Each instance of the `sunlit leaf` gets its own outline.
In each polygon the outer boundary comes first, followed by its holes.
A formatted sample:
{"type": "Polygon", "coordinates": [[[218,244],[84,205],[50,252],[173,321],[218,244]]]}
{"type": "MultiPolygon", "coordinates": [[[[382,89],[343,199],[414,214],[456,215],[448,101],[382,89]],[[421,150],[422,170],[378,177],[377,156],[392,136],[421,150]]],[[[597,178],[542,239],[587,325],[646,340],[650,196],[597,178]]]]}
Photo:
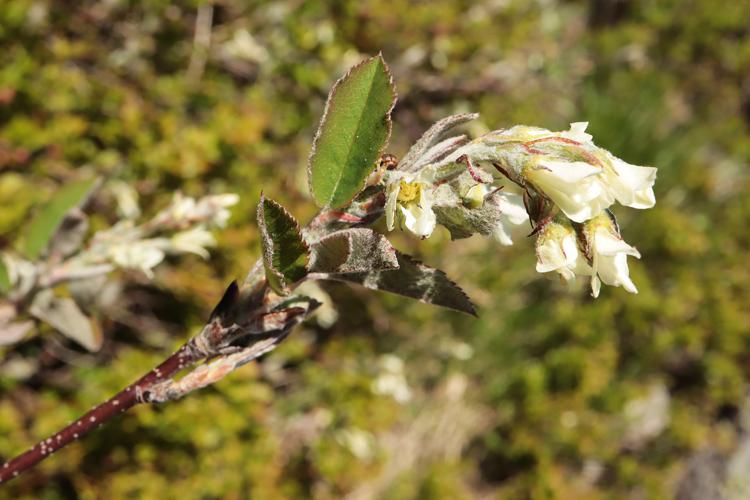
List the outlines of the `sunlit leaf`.
{"type": "Polygon", "coordinates": [[[337,208],[346,205],[364,186],[365,180],[372,171],[378,158],[389,139],[391,128],[391,113],[397,97],[390,72],[381,54],[352,67],[349,72],[336,82],[328,97],[323,116],[314,141],[308,165],[308,178],[312,195],[319,206],[337,208]]]}

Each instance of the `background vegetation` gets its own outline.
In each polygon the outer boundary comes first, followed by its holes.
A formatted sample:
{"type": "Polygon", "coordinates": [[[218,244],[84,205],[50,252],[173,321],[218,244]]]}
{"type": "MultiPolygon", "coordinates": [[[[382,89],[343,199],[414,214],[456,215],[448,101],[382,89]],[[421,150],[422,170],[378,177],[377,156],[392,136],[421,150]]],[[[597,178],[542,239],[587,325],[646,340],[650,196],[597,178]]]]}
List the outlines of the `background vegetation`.
{"type": "MultiPolygon", "coordinates": [[[[364,55],[384,51],[399,90],[391,152],[399,156],[434,121],[453,112],[478,111],[487,129],[522,123],[563,130],[570,121],[588,121],[596,142],[629,162],[659,167],[656,209],[618,212],[625,237],[644,257],[630,267],[640,294],[606,287],[598,300],[590,299],[584,283],[572,289],[534,273],[533,242],[519,233],[515,247],[505,248],[478,237],[452,244],[443,229],[423,243],[402,233],[393,237],[398,247],[448,271],[481,307],[479,320],[343,285],[328,286],[341,317],[330,327],[323,321],[299,329],[280,350],[215,386],[165,407],[140,407],[66,449],[3,489],[8,498],[447,498],[705,498],[719,486],[737,493],[748,470],[745,416],[750,347],[749,182],[750,135],[750,3],[682,0],[301,1],[168,2],[3,0],[0,10],[0,247],[13,248],[35,208],[66,183],[98,173],[136,186],[147,215],[166,205],[176,189],[195,196],[210,192],[237,192],[242,198],[210,261],[185,256],[158,268],[153,283],[134,273],[123,275],[123,292],[114,311],[100,312],[105,338],[102,351],[90,355],[47,329],[2,352],[0,364],[0,455],[14,455],[133,380],[195,332],[231,278],[242,277],[260,253],[254,211],[261,189],[306,220],[314,211],[305,187],[304,166],[327,91],[335,79],[364,55]]],[[[114,221],[114,203],[104,194],[94,205],[94,230],[114,221]]]]}

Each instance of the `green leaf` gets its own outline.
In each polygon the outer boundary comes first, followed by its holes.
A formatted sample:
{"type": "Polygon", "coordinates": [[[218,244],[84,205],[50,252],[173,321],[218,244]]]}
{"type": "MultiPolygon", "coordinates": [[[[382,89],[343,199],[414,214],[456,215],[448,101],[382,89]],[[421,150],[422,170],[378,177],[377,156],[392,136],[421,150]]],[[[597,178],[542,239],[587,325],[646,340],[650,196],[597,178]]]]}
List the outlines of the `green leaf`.
{"type": "Polygon", "coordinates": [[[7,292],[10,288],[11,283],[10,282],[10,277],[5,263],[2,255],[0,252],[0,293],[7,292]]]}
{"type": "Polygon", "coordinates": [[[329,274],[325,279],[356,283],[371,289],[390,292],[419,300],[423,302],[448,308],[476,316],[475,307],[462,289],[447,277],[444,272],[427,266],[402,253],[397,253],[399,268],[394,270],[374,271],[376,272],[329,274]]]}
{"type": "Polygon", "coordinates": [[[336,232],[322,239],[313,246],[310,267],[310,272],[325,273],[357,273],[399,268],[396,251],[384,236],[369,229],[363,228],[354,228],[336,232]]]}
{"type": "Polygon", "coordinates": [[[319,206],[338,208],[345,206],[364,186],[365,180],[372,171],[389,138],[391,130],[391,113],[396,100],[396,93],[391,74],[381,55],[366,60],[350,69],[348,73],[336,82],[329,94],[322,119],[315,137],[308,164],[308,179],[312,195],[319,206]]]}
{"type": "Polygon", "coordinates": [[[95,178],[69,184],[59,190],[47,204],[39,210],[30,223],[26,231],[25,250],[26,256],[33,260],[39,258],[45,251],[50,240],[65,217],[70,210],[80,206],[84,203],[99,180],[95,178]]]}
{"type": "Polygon", "coordinates": [[[289,285],[301,279],[306,275],[309,258],[309,249],[303,238],[297,221],[279,204],[261,195],[257,214],[258,224],[261,231],[264,265],[269,283],[276,292],[282,294],[287,294],[289,285]]]}

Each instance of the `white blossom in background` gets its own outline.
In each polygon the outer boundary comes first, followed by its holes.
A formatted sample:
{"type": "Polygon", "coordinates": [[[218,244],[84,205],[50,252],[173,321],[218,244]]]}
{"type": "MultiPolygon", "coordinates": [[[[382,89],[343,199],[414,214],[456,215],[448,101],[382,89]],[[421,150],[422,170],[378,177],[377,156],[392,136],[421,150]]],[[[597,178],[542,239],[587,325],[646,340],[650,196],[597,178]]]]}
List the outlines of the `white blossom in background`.
{"type": "Polygon", "coordinates": [[[412,399],[412,392],[405,377],[403,369],[404,363],[399,357],[390,354],[381,356],[379,362],[380,368],[380,372],[372,384],[372,390],[375,394],[393,397],[394,400],[400,404],[406,404],[412,399]]]}
{"type": "MultiPolygon", "coordinates": [[[[216,240],[208,228],[216,226],[223,227],[232,213],[228,209],[240,200],[236,194],[211,195],[196,199],[176,193],[168,206],[159,212],[150,220],[138,225],[131,219],[121,220],[110,228],[96,233],[86,248],[66,262],[63,271],[71,276],[105,274],[111,270],[107,265],[113,265],[119,268],[140,271],[150,279],[154,276],[153,269],[161,263],[168,254],[193,253],[205,259],[209,257],[208,249],[216,246],[216,240]]],[[[131,200],[127,190],[120,190],[116,197],[120,203],[124,199],[126,207],[131,200]]]]}
{"type": "Polygon", "coordinates": [[[540,232],[537,239],[536,246],[537,263],[536,270],[541,273],[556,272],[567,281],[574,279],[576,275],[590,275],[592,272],[585,260],[585,256],[579,251],[576,232],[569,223],[552,221],[546,224],[540,232]]]}
{"type": "Polygon", "coordinates": [[[239,196],[235,194],[210,195],[197,199],[176,192],[170,205],[156,215],[151,222],[151,225],[181,228],[200,223],[207,223],[219,227],[224,227],[232,213],[227,209],[239,202],[239,196]]]}
{"type": "Polygon", "coordinates": [[[592,295],[598,297],[602,283],[612,286],[621,286],[630,293],[637,293],[637,289],[629,276],[627,257],[632,256],[640,259],[640,253],[633,247],[629,245],[623,240],[615,223],[606,212],[585,223],[583,230],[585,237],[588,252],[591,258],[593,271],[591,279],[592,295]]]}
{"type": "Polygon", "coordinates": [[[153,278],[153,269],[162,262],[166,255],[165,251],[169,246],[169,240],[162,238],[147,239],[125,242],[111,246],[109,256],[112,262],[117,266],[124,269],[133,269],[141,271],[149,278],[153,278]]]}
{"type": "Polygon", "coordinates": [[[200,256],[205,259],[209,258],[208,248],[216,246],[216,240],[210,231],[201,226],[198,226],[185,231],[179,232],[172,236],[170,243],[169,250],[176,252],[192,253],[200,256]]]}
{"type": "Polygon", "coordinates": [[[132,186],[122,180],[110,181],[109,187],[115,198],[117,205],[117,209],[118,215],[125,219],[136,219],[142,214],[138,202],[138,193],[132,186]]]}
{"type": "Polygon", "coordinates": [[[432,209],[433,200],[432,195],[433,185],[416,175],[399,172],[391,172],[386,194],[387,198],[385,212],[388,230],[393,230],[397,223],[423,239],[431,235],[436,225],[436,217],[432,209]]]}
{"type": "Polygon", "coordinates": [[[368,460],[373,457],[375,449],[375,438],[371,433],[355,427],[339,430],[336,435],[336,439],[341,445],[345,447],[356,457],[361,460],[368,460]]]}

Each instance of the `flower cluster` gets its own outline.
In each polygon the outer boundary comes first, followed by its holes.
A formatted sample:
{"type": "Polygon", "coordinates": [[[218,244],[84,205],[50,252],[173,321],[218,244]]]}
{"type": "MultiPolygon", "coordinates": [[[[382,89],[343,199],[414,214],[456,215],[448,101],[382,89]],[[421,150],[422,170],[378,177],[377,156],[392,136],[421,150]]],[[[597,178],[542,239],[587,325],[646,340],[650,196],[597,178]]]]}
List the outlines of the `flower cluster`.
{"type": "Polygon", "coordinates": [[[478,234],[490,236],[503,245],[513,244],[509,233],[512,227],[530,220],[536,235],[537,270],[542,273],[555,272],[567,281],[583,275],[590,278],[593,296],[598,296],[601,285],[622,286],[627,292],[638,293],[629,275],[627,256],[641,258],[637,250],[623,241],[610,207],[615,203],[637,209],[651,208],[656,203],[653,188],[657,169],[629,164],[594,144],[591,134],[586,133],[587,123],[572,123],[568,131],[556,132],[534,127],[521,126],[490,132],[470,142],[460,136],[443,141],[429,149],[430,158],[426,160],[409,151],[410,163],[385,173],[387,226],[390,231],[398,225],[423,238],[429,237],[438,224],[445,226],[456,239],[478,234]],[[520,188],[522,195],[507,191],[497,182],[504,177],[520,188]]]}
{"type": "Polygon", "coordinates": [[[172,202],[143,225],[135,225],[132,220],[123,220],[110,229],[96,234],[87,252],[80,256],[87,266],[93,263],[110,263],[119,268],[139,270],[147,276],[152,278],[154,268],[161,263],[168,254],[192,253],[208,259],[208,248],[215,246],[216,242],[210,230],[211,226],[224,227],[231,214],[228,209],[240,200],[236,194],[211,195],[196,199],[185,196],[178,192],[174,196],[172,202]]]}

